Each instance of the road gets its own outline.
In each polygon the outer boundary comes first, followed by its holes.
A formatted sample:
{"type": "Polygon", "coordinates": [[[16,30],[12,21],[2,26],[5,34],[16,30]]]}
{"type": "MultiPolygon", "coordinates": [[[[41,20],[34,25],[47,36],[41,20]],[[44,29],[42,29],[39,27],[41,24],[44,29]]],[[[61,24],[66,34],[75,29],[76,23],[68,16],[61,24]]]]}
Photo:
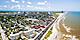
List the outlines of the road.
{"type": "Polygon", "coordinates": [[[50,27],[54,22],[56,20],[53,20],[47,27],[47,28],[40,33],[34,40],[41,40],[42,37],[50,27]]]}

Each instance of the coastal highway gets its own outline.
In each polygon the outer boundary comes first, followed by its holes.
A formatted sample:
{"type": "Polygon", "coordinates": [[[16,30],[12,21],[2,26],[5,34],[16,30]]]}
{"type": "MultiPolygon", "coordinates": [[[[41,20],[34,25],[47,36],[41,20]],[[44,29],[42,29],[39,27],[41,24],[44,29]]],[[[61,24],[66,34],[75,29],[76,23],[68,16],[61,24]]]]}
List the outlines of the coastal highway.
{"type": "Polygon", "coordinates": [[[44,29],[34,40],[41,40],[41,39],[43,36],[47,31],[54,22],[56,20],[54,19],[51,23],[46,26],[48,27],[44,29]]]}

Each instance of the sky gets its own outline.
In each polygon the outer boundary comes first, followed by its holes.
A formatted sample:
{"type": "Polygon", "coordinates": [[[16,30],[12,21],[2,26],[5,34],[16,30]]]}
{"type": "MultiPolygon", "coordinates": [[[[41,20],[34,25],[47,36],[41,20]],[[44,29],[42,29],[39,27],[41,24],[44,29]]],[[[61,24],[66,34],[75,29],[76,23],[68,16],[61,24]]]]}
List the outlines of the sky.
{"type": "Polygon", "coordinates": [[[1,0],[0,3],[0,11],[80,11],[80,6],[79,3],[80,5],[80,0],[1,0]]]}
{"type": "Polygon", "coordinates": [[[80,11],[80,0],[54,0],[53,2],[54,6],[54,10],[58,10],[61,11],[59,10],[70,11],[80,11]]]}

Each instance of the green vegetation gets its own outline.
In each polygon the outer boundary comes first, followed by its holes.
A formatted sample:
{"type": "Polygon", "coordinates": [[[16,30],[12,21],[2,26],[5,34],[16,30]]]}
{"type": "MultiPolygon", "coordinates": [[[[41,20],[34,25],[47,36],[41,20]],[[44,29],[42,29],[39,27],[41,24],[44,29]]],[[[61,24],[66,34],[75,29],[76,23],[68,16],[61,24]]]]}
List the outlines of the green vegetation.
{"type": "Polygon", "coordinates": [[[44,40],[48,38],[52,33],[52,28],[51,31],[50,29],[44,38],[44,40]]]}

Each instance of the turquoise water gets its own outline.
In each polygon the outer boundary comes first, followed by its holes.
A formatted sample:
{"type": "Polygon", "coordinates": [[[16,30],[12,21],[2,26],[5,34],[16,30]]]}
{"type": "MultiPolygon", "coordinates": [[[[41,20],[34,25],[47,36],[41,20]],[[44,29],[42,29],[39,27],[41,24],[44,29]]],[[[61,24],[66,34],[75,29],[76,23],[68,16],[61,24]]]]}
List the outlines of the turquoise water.
{"type": "Polygon", "coordinates": [[[67,15],[63,16],[65,17],[64,23],[68,26],[75,29],[80,29],[80,12],[68,12],[67,15]]]}

